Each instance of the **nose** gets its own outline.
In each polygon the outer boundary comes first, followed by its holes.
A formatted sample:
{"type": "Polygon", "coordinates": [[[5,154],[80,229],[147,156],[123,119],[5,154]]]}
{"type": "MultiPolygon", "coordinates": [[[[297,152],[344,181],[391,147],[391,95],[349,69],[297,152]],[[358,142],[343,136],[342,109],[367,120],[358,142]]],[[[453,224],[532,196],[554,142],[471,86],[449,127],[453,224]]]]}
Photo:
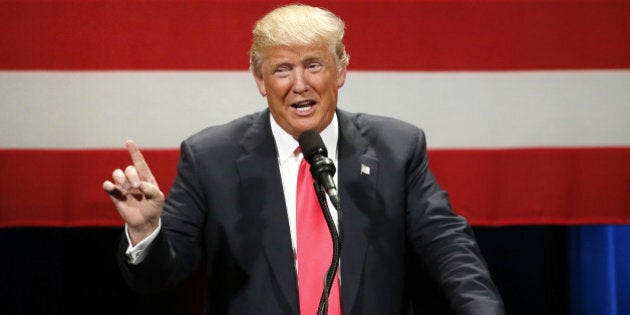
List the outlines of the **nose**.
{"type": "Polygon", "coordinates": [[[294,77],[293,88],[293,92],[296,94],[302,94],[306,92],[309,88],[307,80],[305,71],[303,69],[299,69],[295,71],[294,77]]]}

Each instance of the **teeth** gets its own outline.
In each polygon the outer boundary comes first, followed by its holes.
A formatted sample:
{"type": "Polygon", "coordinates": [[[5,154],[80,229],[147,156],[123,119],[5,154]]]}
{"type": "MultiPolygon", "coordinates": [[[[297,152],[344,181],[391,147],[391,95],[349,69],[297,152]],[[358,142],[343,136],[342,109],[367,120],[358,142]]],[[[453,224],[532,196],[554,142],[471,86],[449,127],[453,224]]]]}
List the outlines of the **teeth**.
{"type": "Polygon", "coordinates": [[[299,111],[306,111],[310,110],[312,106],[302,106],[295,108],[299,111]]]}
{"type": "Polygon", "coordinates": [[[309,101],[298,102],[300,103],[295,103],[293,106],[299,109],[304,108],[310,108],[313,104],[314,106],[314,101],[308,100],[309,101]]]}

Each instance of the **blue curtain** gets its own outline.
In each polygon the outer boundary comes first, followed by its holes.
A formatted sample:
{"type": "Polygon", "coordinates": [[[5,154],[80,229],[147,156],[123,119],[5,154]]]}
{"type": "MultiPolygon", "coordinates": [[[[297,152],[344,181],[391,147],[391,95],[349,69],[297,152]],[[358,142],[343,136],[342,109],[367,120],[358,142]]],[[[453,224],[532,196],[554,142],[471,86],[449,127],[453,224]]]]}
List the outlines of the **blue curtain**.
{"type": "Polygon", "coordinates": [[[621,315],[630,314],[630,226],[622,225],[599,225],[595,226],[587,226],[571,227],[569,233],[569,282],[571,294],[571,314],[578,315],[621,315]]]}

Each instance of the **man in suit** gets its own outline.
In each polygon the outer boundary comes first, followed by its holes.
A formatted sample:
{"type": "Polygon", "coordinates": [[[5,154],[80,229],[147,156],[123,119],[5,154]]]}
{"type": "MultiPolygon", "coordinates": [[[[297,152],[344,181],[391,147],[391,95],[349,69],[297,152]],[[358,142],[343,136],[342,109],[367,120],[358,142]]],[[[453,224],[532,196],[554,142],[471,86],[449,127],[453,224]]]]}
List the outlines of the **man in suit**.
{"type": "Polygon", "coordinates": [[[224,125],[207,128],[182,143],[177,177],[166,201],[136,145],[131,140],[126,144],[134,164],[123,170],[114,170],[112,181],[102,184],[126,223],[126,233],[121,242],[120,266],[128,283],[138,291],[150,291],[171,286],[188,277],[200,261],[206,264],[208,293],[207,314],[314,314],[316,309],[301,311],[298,276],[303,271],[296,262],[301,250],[296,241],[296,174],[302,156],[296,139],[305,131],[313,129],[320,133],[339,171],[334,178],[338,185],[342,211],[332,213],[343,232],[339,277],[342,314],[407,314],[411,302],[418,313],[423,310],[421,288],[428,283],[417,281],[419,272],[426,272],[439,288],[456,314],[503,314],[503,305],[466,220],[452,212],[446,193],[439,187],[428,166],[424,133],[418,128],[394,119],[346,112],[337,108],[338,89],[345,83],[348,58],[343,43],[344,23],[328,10],[302,5],[292,5],[275,9],[256,23],[250,58],[251,69],[260,93],[267,98],[268,109],[238,119],[224,125]]]}

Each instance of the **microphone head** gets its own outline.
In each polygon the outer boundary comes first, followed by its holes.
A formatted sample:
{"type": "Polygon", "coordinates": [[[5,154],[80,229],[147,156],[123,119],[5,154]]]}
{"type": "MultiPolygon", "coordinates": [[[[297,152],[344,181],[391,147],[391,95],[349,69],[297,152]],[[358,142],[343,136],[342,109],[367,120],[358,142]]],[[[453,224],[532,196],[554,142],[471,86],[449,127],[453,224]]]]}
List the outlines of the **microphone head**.
{"type": "Polygon", "coordinates": [[[306,130],[299,136],[298,141],[301,148],[303,154],[307,161],[312,164],[312,159],[317,155],[327,157],[328,152],[319,133],[314,130],[306,130]]]}

